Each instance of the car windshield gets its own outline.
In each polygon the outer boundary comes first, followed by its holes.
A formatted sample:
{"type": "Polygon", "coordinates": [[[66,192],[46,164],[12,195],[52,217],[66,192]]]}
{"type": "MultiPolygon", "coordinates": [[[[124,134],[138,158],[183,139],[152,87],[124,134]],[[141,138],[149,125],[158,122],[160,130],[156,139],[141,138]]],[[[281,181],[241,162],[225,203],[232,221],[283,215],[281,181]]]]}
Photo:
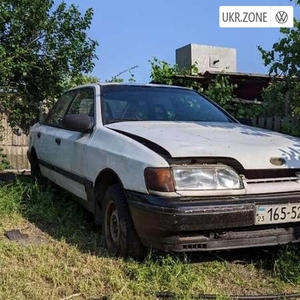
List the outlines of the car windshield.
{"type": "Polygon", "coordinates": [[[232,118],[213,103],[198,93],[192,90],[181,88],[145,86],[115,85],[107,85],[101,87],[101,91],[103,118],[105,124],[126,121],[173,121],[196,122],[235,122],[232,118]]]}

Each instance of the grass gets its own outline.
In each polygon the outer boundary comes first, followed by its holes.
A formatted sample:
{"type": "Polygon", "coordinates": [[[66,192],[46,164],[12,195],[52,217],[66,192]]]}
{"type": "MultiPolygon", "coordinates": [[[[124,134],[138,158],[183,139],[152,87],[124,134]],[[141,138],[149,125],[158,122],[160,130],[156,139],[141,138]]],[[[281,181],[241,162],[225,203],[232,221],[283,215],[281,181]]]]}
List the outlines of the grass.
{"type": "Polygon", "coordinates": [[[196,296],[198,300],[202,294],[217,294],[219,299],[228,299],[228,295],[291,293],[300,291],[300,260],[299,249],[296,245],[266,249],[186,255],[175,255],[152,252],[144,262],[139,262],[110,257],[102,246],[100,230],[89,221],[89,215],[67,195],[60,190],[35,184],[28,178],[20,178],[16,182],[0,186],[0,299],[91,299],[168,299],[191,299],[196,296]],[[29,235],[26,243],[9,241],[5,236],[5,232],[16,228],[29,235]]]}

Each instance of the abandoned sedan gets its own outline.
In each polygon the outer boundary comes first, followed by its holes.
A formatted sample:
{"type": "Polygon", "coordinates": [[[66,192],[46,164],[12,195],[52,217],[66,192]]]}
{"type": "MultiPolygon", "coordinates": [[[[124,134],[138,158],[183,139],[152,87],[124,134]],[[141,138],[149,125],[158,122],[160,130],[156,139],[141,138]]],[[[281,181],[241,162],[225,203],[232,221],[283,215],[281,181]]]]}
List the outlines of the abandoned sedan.
{"type": "Polygon", "coordinates": [[[31,165],[32,174],[38,179],[44,177],[75,195],[84,206],[94,214],[95,221],[102,226],[105,245],[112,255],[143,257],[147,248],[155,248],[167,251],[202,251],[284,244],[300,241],[300,140],[289,136],[241,124],[216,104],[197,92],[187,88],[156,85],[117,84],[106,83],[81,86],[67,91],[56,103],[45,119],[31,127],[28,155],[31,165]]]}

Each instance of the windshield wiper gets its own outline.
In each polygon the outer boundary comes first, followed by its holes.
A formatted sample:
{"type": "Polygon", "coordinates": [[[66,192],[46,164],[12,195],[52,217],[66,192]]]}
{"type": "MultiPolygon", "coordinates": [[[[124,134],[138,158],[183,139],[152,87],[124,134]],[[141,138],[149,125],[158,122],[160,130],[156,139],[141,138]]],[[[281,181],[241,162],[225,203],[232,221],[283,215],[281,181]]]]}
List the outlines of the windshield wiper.
{"type": "Polygon", "coordinates": [[[107,121],[106,124],[109,124],[119,122],[134,121],[143,121],[143,119],[137,118],[124,118],[120,119],[112,119],[107,121]]]}

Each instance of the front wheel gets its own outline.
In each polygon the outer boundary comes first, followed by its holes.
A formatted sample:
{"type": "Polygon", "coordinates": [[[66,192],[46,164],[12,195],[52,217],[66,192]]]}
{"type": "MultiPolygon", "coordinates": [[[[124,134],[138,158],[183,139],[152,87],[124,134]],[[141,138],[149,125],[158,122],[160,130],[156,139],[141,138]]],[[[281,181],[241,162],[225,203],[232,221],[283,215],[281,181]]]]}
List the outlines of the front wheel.
{"type": "Polygon", "coordinates": [[[122,186],[119,184],[115,184],[108,187],[103,200],[102,209],[103,234],[106,247],[110,253],[115,256],[130,257],[137,259],[143,259],[146,255],[147,252],[136,233],[129,211],[125,195],[122,186]]]}

